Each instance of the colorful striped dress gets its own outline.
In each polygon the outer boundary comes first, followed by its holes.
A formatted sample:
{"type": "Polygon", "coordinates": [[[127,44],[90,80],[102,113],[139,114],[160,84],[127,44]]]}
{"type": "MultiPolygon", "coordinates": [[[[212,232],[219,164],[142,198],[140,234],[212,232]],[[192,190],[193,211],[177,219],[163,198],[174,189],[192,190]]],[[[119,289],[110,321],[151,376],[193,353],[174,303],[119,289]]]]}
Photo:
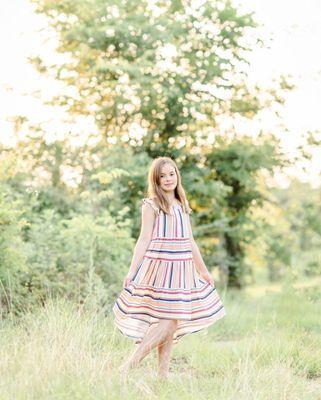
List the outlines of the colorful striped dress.
{"type": "MultiPolygon", "coordinates": [[[[170,209],[170,215],[157,208],[152,199],[144,198],[141,204],[149,204],[156,213],[156,217],[151,242],[130,283],[122,290],[113,306],[113,310],[115,318],[115,324],[124,335],[133,339],[138,343],[142,340],[150,325],[157,323],[161,319],[178,319],[178,324],[173,339],[174,343],[187,334],[196,332],[207,327],[219,319],[226,315],[226,313],[216,289],[198,275],[193,259],[188,226],[189,213],[184,213],[181,205],[173,205],[170,209]]],[[[191,211],[187,203],[188,212],[191,211]]]]}

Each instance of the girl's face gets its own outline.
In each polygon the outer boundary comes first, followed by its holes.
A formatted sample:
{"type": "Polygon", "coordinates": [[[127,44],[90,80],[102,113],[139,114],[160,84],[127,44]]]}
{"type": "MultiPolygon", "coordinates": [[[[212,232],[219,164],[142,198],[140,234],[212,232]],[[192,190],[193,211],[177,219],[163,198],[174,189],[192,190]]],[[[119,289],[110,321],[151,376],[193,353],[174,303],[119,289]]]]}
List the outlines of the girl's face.
{"type": "Polygon", "coordinates": [[[175,169],[171,164],[167,163],[162,166],[160,176],[160,185],[163,190],[167,192],[173,191],[176,187],[177,183],[177,175],[175,169]]]}

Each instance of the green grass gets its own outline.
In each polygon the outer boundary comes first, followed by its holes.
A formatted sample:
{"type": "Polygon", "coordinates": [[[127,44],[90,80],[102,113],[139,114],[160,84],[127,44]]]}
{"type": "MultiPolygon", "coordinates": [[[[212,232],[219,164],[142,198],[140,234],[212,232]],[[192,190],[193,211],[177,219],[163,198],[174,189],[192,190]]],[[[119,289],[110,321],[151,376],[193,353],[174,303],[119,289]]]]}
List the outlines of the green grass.
{"type": "Polygon", "coordinates": [[[276,290],[260,292],[259,288],[253,288],[241,293],[232,291],[221,293],[228,315],[206,330],[184,337],[174,348],[169,381],[165,383],[159,383],[156,378],[156,351],[149,355],[136,370],[131,372],[127,384],[120,383],[117,371],[118,365],[126,358],[133,347],[133,342],[121,335],[113,325],[112,318],[87,307],[79,308],[62,300],[49,302],[46,306],[17,320],[8,318],[1,322],[0,355],[0,400],[54,399],[91,400],[128,398],[132,399],[179,399],[288,400],[321,400],[321,320],[320,316],[321,290],[319,286],[300,285],[301,287],[280,287],[276,290]]]}

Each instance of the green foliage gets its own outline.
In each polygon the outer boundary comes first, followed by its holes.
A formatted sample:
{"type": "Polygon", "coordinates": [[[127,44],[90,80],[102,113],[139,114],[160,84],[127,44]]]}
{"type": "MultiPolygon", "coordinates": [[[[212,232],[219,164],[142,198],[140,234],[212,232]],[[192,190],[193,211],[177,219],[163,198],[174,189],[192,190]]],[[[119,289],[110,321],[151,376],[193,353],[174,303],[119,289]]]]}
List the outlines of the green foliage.
{"type": "MultiPolygon", "coordinates": [[[[47,16],[49,22],[59,36],[59,52],[69,57],[59,65],[45,66],[39,58],[33,60],[39,71],[48,71],[74,89],[52,99],[53,104],[62,106],[72,114],[90,115],[94,117],[102,138],[92,150],[99,161],[83,172],[82,189],[93,195],[95,215],[99,215],[101,207],[107,207],[113,216],[120,204],[128,205],[134,221],[138,220],[134,205],[143,194],[147,169],[150,159],[160,155],[168,155],[176,160],[182,172],[192,208],[196,211],[195,224],[201,247],[210,266],[220,266],[222,271],[229,270],[227,284],[234,286],[242,286],[242,275],[245,271],[244,256],[244,245],[254,237],[248,212],[253,205],[260,206],[263,195],[257,189],[257,176],[262,169],[271,170],[280,163],[277,143],[273,141],[258,144],[248,139],[237,139],[231,142],[220,136],[219,122],[223,115],[232,120],[235,113],[251,120],[260,110],[281,102],[283,90],[290,90],[284,79],[271,90],[264,90],[247,84],[248,53],[259,41],[253,14],[243,14],[228,0],[200,4],[187,1],[164,2],[152,4],[148,1],[64,0],[34,0],[38,12],[47,16]],[[216,142],[211,146],[208,139],[208,133],[215,134],[216,142]],[[121,185],[116,184],[112,171],[121,171],[117,178],[121,185]],[[122,190],[118,200],[115,190],[122,190]]],[[[133,233],[137,235],[138,223],[134,222],[133,233]]]]}
{"type": "MultiPolygon", "coordinates": [[[[129,179],[128,173],[122,173],[120,169],[111,170],[110,175],[114,179],[108,183],[112,189],[112,195],[108,200],[102,195],[104,187],[98,187],[94,190],[74,193],[63,184],[59,187],[43,185],[39,182],[33,182],[34,187],[29,186],[29,179],[23,179],[18,167],[8,176],[2,175],[3,182],[0,199],[0,271],[1,289],[0,298],[3,314],[9,310],[17,313],[45,302],[48,296],[64,296],[82,303],[86,298],[90,298],[102,307],[108,307],[121,287],[122,280],[128,269],[133,245],[131,220],[129,216],[129,207],[124,204],[124,199],[118,194],[122,184],[116,182],[124,175],[129,179]]],[[[12,148],[12,154],[19,150],[12,148]]],[[[25,153],[21,150],[21,160],[25,153]]],[[[26,167],[26,177],[28,178],[28,171],[26,167]]],[[[95,175],[92,182],[97,181],[95,175]]]]}
{"type": "Polygon", "coordinates": [[[11,270],[17,273],[25,269],[24,245],[22,241],[21,233],[27,222],[23,217],[23,209],[21,209],[22,204],[18,201],[12,201],[12,197],[3,185],[0,189],[0,280],[3,282],[8,279],[7,271],[11,270]]]}
{"type": "Polygon", "coordinates": [[[274,282],[284,278],[288,279],[299,280],[305,275],[320,275],[320,243],[321,238],[319,229],[320,197],[320,188],[313,188],[308,184],[293,180],[287,188],[271,188],[266,194],[266,198],[263,202],[262,208],[253,210],[252,217],[255,224],[256,239],[246,247],[248,263],[256,265],[257,271],[252,273],[256,276],[262,275],[274,282]],[[267,274],[262,272],[266,270],[267,274]]]}
{"type": "Polygon", "coordinates": [[[320,254],[321,237],[320,206],[320,188],[312,189],[309,184],[302,183],[297,180],[293,180],[289,188],[285,189],[274,190],[274,194],[278,203],[285,214],[289,226],[288,239],[282,242],[291,249],[291,267],[295,276],[300,276],[302,272],[311,275],[319,275],[321,271],[320,254]],[[291,241],[289,245],[289,237],[291,241]]]}
{"type": "MultiPolygon", "coordinates": [[[[206,2],[201,6],[188,1],[176,2],[163,2],[153,6],[147,1],[133,0],[129,1],[81,0],[34,0],[38,11],[46,15],[53,28],[59,32],[60,43],[58,51],[69,56],[71,61],[50,67],[56,77],[76,89],[75,95],[61,94],[53,103],[62,105],[72,113],[93,115],[104,136],[127,136],[127,141],[136,146],[144,145],[150,157],[170,150],[176,158],[176,138],[180,141],[198,132],[199,127],[216,127],[216,116],[224,114],[237,113],[250,117],[269,104],[259,101],[259,89],[249,89],[245,80],[247,69],[247,54],[253,44],[249,37],[256,25],[251,14],[241,14],[230,1],[206,2]],[[138,123],[148,131],[148,135],[128,138],[132,123],[138,123]]],[[[38,58],[33,61],[40,71],[44,69],[43,63],[38,58]]]]}
{"type": "Polygon", "coordinates": [[[49,296],[63,296],[81,303],[89,297],[102,307],[108,306],[112,301],[119,290],[122,277],[126,274],[133,244],[128,225],[128,221],[123,221],[121,228],[106,210],[95,220],[92,215],[76,215],[69,219],[63,219],[53,210],[47,210],[42,214],[38,215],[29,226],[27,240],[25,244],[26,268],[22,271],[16,271],[12,269],[12,263],[1,266],[10,278],[6,282],[3,295],[8,299],[9,305],[14,311],[25,310],[37,304],[43,304],[49,296]]]}
{"type": "Polygon", "coordinates": [[[235,140],[229,143],[221,141],[221,146],[213,149],[206,156],[206,164],[211,174],[211,178],[221,182],[229,189],[224,198],[224,214],[227,220],[227,225],[226,229],[222,230],[221,240],[223,241],[226,252],[226,268],[228,272],[228,282],[230,286],[241,287],[244,283],[243,279],[247,269],[247,267],[244,261],[247,244],[251,242],[257,234],[256,229],[258,228],[253,223],[250,213],[252,208],[262,204],[265,194],[259,190],[258,182],[258,178],[261,171],[270,171],[282,161],[278,155],[276,145],[270,138],[269,142],[265,139],[256,141],[249,139],[244,139],[240,140],[235,140]]]}
{"type": "MultiPolygon", "coordinates": [[[[94,141],[84,143],[79,136],[79,145],[75,147],[69,139],[47,141],[42,126],[32,126],[23,118],[15,118],[16,131],[27,132],[14,149],[7,149],[1,167],[0,176],[9,188],[13,200],[9,205],[2,199],[0,213],[3,229],[0,250],[0,272],[8,307],[17,310],[45,302],[49,295],[65,296],[82,302],[89,297],[102,306],[107,305],[115,295],[129,266],[131,251],[140,226],[139,200],[145,196],[147,169],[152,158],[159,155],[168,155],[176,160],[182,173],[184,185],[193,210],[192,219],[196,238],[209,268],[219,267],[229,286],[242,287],[245,275],[252,273],[246,262],[250,244],[260,235],[265,247],[265,260],[271,270],[278,271],[289,263],[287,229],[258,224],[252,212],[265,204],[266,190],[259,182],[263,172],[269,172],[284,163],[276,141],[270,136],[262,134],[257,139],[239,138],[232,131],[229,139],[220,134],[220,120],[225,116],[232,120],[235,114],[250,119],[266,108],[282,102],[282,92],[291,88],[284,79],[273,89],[263,91],[247,84],[247,54],[259,40],[252,14],[241,14],[230,0],[200,3],[185,1],[159,2],[152,7],[150,1],[126,0],[34,0],[38,12],[44,14],[59,36],[59,52],[67,56],[60,65],[46,66],[39,57],[33,60],[41,73],[49,73],[68,85],[51,104],[63,106],[70,114],[93,117],[99,129],[94,141]]],[[[300,233],[293,235],[305,249],[309,239],[320,234],[315,203],[305,203],[304,224],[293,223],[300,233]]],[[[311,272],[310,260],[303,263],[311,272]]]]}

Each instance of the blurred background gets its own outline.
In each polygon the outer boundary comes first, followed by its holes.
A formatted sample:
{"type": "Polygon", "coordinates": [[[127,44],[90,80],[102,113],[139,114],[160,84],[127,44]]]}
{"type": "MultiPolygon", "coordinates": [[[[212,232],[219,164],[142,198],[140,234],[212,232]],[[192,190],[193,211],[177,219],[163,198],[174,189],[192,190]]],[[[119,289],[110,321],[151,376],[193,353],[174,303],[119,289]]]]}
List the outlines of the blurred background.
{"type": "Polygon", "coordinates": [[[220,0],[216,1],[192,0],[13,0],[1,3],[0,20],[0,264],[0,370],[1,380],[0,397],[4,399],[101,399],[111,398],[239,399],[320,399],[321,385],[321,277],[321,116],[321,8],[319,0],[220,0]],[[190,207],[194,236],[227,312],[227,317],[208,330],[189,337],[175,350],[171,370],[175,379],[168,385],[156,387],[152,380],[153,359],[144,374],[145,365],[127,387],[119,384],[115,370],[130,349],[128,340],[115,331],[110,312],[129,267],[141,224],[141,199],[146,196],[148,168],[154,156],[171,156],[179,166],[190,207]]]}
{"type": "Polygon", "coordinates": [[[0,272],[3,282],[12,274],[16,301],[29,302],[29,297],[45,296],[45,290],[85,296],[86,277],[92,267],[92,288],[111,291],[113,295],[130,263],[131,244],[137,239],[140,221],[139,201],[145,194],[148,167],[152,158],[161,155],[173,156],[181,169],[185,189],[192,207],[195,235],[207,265],[224,285],[240,288],[249,283],[320,274],[321,193],[320,188],[320,158],[321,50],[318,44],[321,34],[319,1],[285,1],[237,2],[175,1],[171,2],[41,1],[15,0],[1,7],[1,52],[4,56],[0,67],[1,131],[1,206],[3,242],[0,249],[2,262],[0,272]]]}
{"type": "Polygon", "coordinates": [[[140,228],[140,201],[146,195],[148,167],[154,157],[166,155],[175,159],[181,171],[184,187],[193,212],[191,216],[194,234],[206,264],[213,275],[217,286],[232,308],[239,296],[251,295],[257,298],[269,292],[283,292],[285,286],[315,288],[318,301],[321,269],[321,146],[321,46],[320,2],[316,0],[262,0],[258,1],[150,0],[12,0],[1,5],[0,24],[0,49],[2,56],[0,67],[0,224],[1,234],[0,245],[1,315],[20,316],[55,297],[81,304],[88,302],[108,314],[130,265],[132,253],[140,228]]]}

